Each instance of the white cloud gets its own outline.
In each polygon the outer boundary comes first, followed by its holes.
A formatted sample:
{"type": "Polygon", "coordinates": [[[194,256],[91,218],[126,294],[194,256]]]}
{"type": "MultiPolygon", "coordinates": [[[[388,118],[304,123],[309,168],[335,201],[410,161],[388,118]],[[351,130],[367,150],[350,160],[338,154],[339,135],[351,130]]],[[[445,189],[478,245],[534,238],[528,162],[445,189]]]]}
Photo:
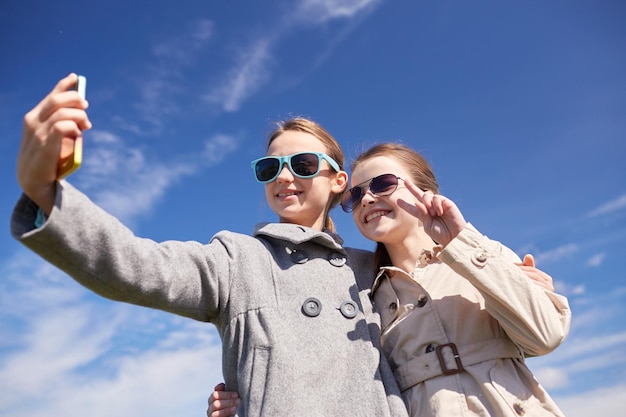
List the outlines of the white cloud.
{"type": "Polygon", "coordinates": [[[542,264],[546,262],[554,262],[570,256],[577,252],[579,248],[577,244],[567,244],[548,251],[539,253],[535,256],[536,264],[542,264]]]}
{"type": "Polygon", "coordinates": [[[9,405],[21,398],[34,397],[53,386],[69,372],[94,360],[106,350],[112,333],[114,320],[109,319],[105,321],[98,319],[84,306],[44,309],[45,314],[30,321],[20,334],[22,348],[12,354],[6,355],[0,368],[0,380],[11,381],[0,392],[0,404],[9,405]],[[89,331],[90,328],[98,328],[97,332],[89,331]]]}
{"type": "Polygon", "coordinates": [[[221,134],[217,134],[204,143],[204,155],[205,159],[211,166],[217,164],[222,161],[227,154],[237,149],[238,145],[237,140],[232,136],[221,134]]]}
{"type": "Polygon", "coordinates": [[[235,137],[223,134],[217,134],[205,141],[201,158],[194,152],[187,155],[180,154],[167,161],[157,160],[155,156],[149,158],[142,149],[130,147],[123,139],[112,133],[103,131],[92,131],[93,145],[85,159],[83,167],[76,178],[81,188],[94,199],[96,203],[127,225],[131,225],[137,217],[150,211],[155,204],[160,200],[167,190],[183,178],[196,173],[202,168],[219,163],[228,154],[237,149],[238,144],[235,137]]]}
{"type": "Polygon", "coordinates": [[[587,217],[594,217],[606,214],[626,208],[626,195],[622,195],[614,200],[610,201],[588,213],[587,217]]]}
{"type": "Polygon", "coordinates": [[[94,138],[94,145],[86,157],[83,169],[77,177],[77,181],[81,188],[91,196],[97,204],[126,224],[131,224],[136,217],[149,211],[163,195],[167,189],[183,177],[196,173],[198,166],[182,162],[172,162],[149,161],[141,149],[128,146],[122,139],[109,132],[95,131],[91,133],[94,138]]]}
{"type": "Polygon", "coordinates": [[[578,392],[568,395],[556,397],[554,399],[567,417],[586,417],[590,416],[613,417],[622,417],[624,414],[624,404],[626,404],[626,385],[622,384],[614,386],[603,388],[585,392],[578,392]]]}
{"type": "MultiPolygon", "coordinates": [[[[234,112],[240,109],[243,103],[271,81],[272,67],[276,60],[272,53],[278,43],[295,31],[302,30],[303,22],[307,26],[321,25],[329,21],[337,19],[351,20],[372,10],[381,0],[304,0],[290,10],[287,16],[279,17],[277,21],[267,26],[271,29],[256,37],[254,42],[249,45],[240,48],[239,55],[230,69],[214,83],[210,87],[209,92],[204,97],[207,102],[219,106],[223,111],[234,112]]],[[[317,59],[311,57],[312,64],[307,65],[309,73],[318,67],[325,59],[327,53],[323,53],[317,59]]],[[[301,74],[297,74],[288,84],[292,85],[296,80],[300,81],[305,77],[301,74]]],[[[330,41],[331,48],[338,40],[330,41]]],[[[346,33],[340,33],[338,39],[342,38],[346,33]]],[[[284,77],[280,85],[285,84],[284,77]]]]}
{"type": "Polygon", "coordinates": [[[586,286],[582,284],[570,284],[564,281],[558,281],[554,282],[555,291],[559,294],[569,297],[570,296],[576,296],[583,295],[586,291],[586,286]]]}
{"type": "Polygon", "coordinates": [[[217,83],[218,87],[213,88],[210,93],[205,95],[206,102],[219,105],[224,111],[231,112],[237,111],[243,102],[267,83],[270,78],[270,73],[269,66],[273,60],[270,51],[273,45],[273,41],[270,37],[267,37],[256,40],[256,42],[240,52],[240,56],[236,61],[231,70],[217,83]]]}
{"type": "Polygon", "coordinates": [[[2,276],[7,278],[0,283],[0,289],[22,309],[12,310],[13,305],[0,304],[0,314],[3,318],[3,354],[0,358],[0,414],[14,417],[75,416],[145,416],[156,417],[176,415],[202,415],[206,406],[206,400],[214,385],[221,380],[221,350],[218,336],[212,325],[148,309],[107,301],[84,290],[63,274],[29,253],[24,256],[21,252],[10,262],[2,266],[2,276]],[[41,294],[65,293],[69,293],[41,302],[41,294]]]}
{"type": "Polygon", "coordinates": [[[369,10],[381,0],[303,0],[296,10],[295,15],[299,20],[316,24],[321,24],[331,20],[339,18],[348,19],[369,10]]]}
{"type": "Polygon", "coordinates": [[[181,88],[185,70],[193,65],[198,55],[210,40],[214,31],[214,23],[207,19],[200,19],[192,23],[180,33],[155,43],[151,49],[155,60],[148,65],[148,69],[135,82],[139,89],[141,98],[136,107],[139,111],[141,118],[151,124],[153,129],[152,134],[159,134],[161,130],[164,116],[181,113],[181,109],[178,103],[187,101],[178,99],[184,92],[181,88]]]}
{"type": "Polygon", "coordinates": [[[601,265],[606,255],[606,253],[600,253],[593,256],[587,261],[587,265],[592,267],[596,267],[601,265]]]}
{"type": "Polygon", "coordinates": [[[545,368],[539,368],[533,372],[538,381],[540,381],[546,390],[550,390],[556,388],[567,386],[569,382],[567,373],[564,369],[551,367],[547,367],[545,368]]]}

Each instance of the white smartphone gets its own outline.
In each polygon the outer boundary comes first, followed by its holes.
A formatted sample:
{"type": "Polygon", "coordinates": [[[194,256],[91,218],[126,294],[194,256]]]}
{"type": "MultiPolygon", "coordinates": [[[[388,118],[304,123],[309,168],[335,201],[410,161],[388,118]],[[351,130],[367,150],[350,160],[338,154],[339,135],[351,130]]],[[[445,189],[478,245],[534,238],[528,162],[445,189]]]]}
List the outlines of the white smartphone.
{"type": "MultiPolygon", "coordinates": [[[[82,135],[76,138],[64,138],[62,143],[58,167],[57,178],[60,179],[64,178],[78,169],[82,163],[83,143],[82,135]]],[[[79,94],[82,99],[85,99],[86,95],[86,77],[79,75],[77,82],[73,87],[79,94]]]]}

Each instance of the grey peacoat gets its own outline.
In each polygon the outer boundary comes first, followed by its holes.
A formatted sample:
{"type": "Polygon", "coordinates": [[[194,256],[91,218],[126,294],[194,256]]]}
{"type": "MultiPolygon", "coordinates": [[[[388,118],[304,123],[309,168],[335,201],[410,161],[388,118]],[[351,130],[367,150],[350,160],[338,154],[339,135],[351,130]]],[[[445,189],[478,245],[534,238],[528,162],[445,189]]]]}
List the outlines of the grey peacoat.
{"type": "Polygon", "coordinates": [[[171,312],[197,320],[214,323],[223,343],[223,373],[227,390],[240,392],[242,400],[238,416],[407,416],[406,410],[389,364],[379,350],[380,318],[373,310],[369,297],[373,276],[371,252],[343,247],[338,236],[291,224],[263,224],[257,226],[252,236],[220,231],[208,243],[172,241],[158,242],[136,236],[118,220],[101,209],[65,180],[58,183],[55,206],[46,222],[37,229],[34,224],[38,209],[25,195],[19,199],[11,219],[11,234],[29,248],[91,290],[107,298],[171,312]]]}

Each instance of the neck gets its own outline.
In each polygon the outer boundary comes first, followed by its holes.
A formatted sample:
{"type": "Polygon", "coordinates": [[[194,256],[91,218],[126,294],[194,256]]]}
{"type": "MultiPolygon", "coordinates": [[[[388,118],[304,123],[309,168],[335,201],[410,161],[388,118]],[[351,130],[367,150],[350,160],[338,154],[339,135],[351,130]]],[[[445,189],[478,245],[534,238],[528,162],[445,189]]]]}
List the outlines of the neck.
{"type": "Polygon", "coordinates": [[[391,244],[384,244],[389,254],[392,264],[397,267],[402,269],[408,273],[412,273],[415,267],[417,261],[423,250],[432,250],[436,244],[420,227],[418,231],[412,233],[403,241],[391,244]]]}

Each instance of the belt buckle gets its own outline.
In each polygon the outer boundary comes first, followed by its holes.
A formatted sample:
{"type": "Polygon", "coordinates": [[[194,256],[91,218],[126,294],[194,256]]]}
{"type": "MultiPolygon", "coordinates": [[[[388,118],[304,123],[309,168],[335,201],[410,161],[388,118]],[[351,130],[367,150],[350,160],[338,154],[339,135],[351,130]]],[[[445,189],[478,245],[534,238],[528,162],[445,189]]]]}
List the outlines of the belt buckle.
{"type": "Polygon", "coordinates": [[[445,344],[439,345],[436,348],[436,352],[443,375],[453,375],[464,371],[464,368],[456,346],[454,343],[449,343],[445,344]],[[450,348],[457,367],[453,369],[448,368],[446,364],[445,359],[443,355],[443,348],[450,348]]]}

